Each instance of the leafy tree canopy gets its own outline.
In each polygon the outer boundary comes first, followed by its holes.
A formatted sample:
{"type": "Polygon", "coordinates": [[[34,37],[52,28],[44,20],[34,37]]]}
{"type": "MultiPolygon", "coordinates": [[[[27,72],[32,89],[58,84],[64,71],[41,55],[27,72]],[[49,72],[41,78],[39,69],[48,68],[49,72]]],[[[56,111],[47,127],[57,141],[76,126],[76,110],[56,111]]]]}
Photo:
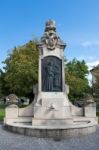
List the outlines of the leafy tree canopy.
{"type": "Polygon", "coordinates": [[[83,96],[83,93],[88,92],[89,88],[87,76],[88,74],[88,67],[83,59],[82,61],[81,61],[74,59],[73,60],[69,62],[66,64],[65,73],[65,78],[68,85],[69,85],[70,91],[69,95],[70,99],[78,99],[83,96]]]}
{"type": "MultiPolygon", "coordinates": [[[[10,53],[4,62],[5,66],[4,68],[4,72],[1,71],[0,78],[0,91],[2,91],[0,94],[9,95],[7,94],[13,93],[17,94],[19,96],[25,96],[32,91],[33,87],[37,82],[38,78],[38,55],[37,42],[35,39],[34,41],[30,41],[26,44],[22,46],[18,47],[15,47],[10,53]]],[[[83,61],[79,61],[75,59],[73,59],[73,60],[67,63],[65,67],[66,81],[70,88],[70,92],[69,97],[75,99],[79,98],[84,92],[88,91],[88,81],[86,77],[88,73],[88,68],[84,60],[83,61]]]]}
{"type": "Polygon", "coordinates": [[[33,85],[34,84],[37,82],[38,72],[38,52],[36,44],[37,46],[37,41],[29,41],[28,43],[24,45],[19,47],[15,47],[12,51],[8,56],[4,62],[5,66],[4,68],[5,72],[5,75],[4,80],[6,84],[7,90],[8,88],[9,93],[15,93],[21,96],[25,95],[32,91],[33,85]]]}

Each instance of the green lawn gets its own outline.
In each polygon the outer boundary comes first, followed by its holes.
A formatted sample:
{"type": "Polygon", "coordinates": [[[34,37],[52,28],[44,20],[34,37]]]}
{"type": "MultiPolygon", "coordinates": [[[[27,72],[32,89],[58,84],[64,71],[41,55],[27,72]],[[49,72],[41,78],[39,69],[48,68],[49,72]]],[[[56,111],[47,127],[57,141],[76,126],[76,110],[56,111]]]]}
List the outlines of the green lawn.
{"type": "Polygon", "coordinates": [[[5,115],[5,107],[7,106],[3,105],[0,105],[0,121],[3,121],[3,119],[5,115]]]}
{"type": "Polygon", "coordinates": [[[0,107],[0,121],[3,121],[3,119],[5,115],[5,109],[1,109],[0,107]]]}

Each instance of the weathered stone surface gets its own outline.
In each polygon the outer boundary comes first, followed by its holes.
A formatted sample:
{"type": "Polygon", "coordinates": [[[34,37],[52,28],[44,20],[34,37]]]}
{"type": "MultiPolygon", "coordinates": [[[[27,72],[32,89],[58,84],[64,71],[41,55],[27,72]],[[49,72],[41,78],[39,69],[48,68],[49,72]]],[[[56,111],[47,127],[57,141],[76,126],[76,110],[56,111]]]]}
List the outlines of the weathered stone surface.
{"type": "Polygon", "coordinates": [[[96,117],[96,103],[92,103],[90,104],[85,106],[84,109],[84,113],[85,117],[96,117]]]}
{"type": "Polygon", "coordinates": [[[5,112],[6,116],[4,117],[9,118],[17,118],[18,116],[18,109],[17,105],[8,105],[10,106],[6,108],[5,112]]]}
{"type": "Polygon", "coordinates": [[[70,128],[66,129],[57,129],[59,128],[55,129],[43,129],[37,128],[39,129],[34,128],[30,128],[26,127],[22,126],[24,127],[10,125],[9,127],[9,125],[5,125],[5,128],[16,133],[23,134],[23,135],[27,135],[35,137],[44,138],[61,138],[61,139],[69,137],[81,137],[79,136],[90,134],[95,132],[96,130],[96,125],[93,125],[85,127],[72,128],[68,129],[70,128]]]}

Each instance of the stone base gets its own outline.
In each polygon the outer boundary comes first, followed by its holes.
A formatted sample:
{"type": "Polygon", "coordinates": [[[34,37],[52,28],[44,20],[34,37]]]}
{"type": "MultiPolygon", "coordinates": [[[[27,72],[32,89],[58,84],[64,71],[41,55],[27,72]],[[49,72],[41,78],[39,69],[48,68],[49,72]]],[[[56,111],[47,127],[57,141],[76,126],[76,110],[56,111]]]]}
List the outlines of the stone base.
{"type": "Polygon", "coordinates": [[[72,124],[73,123],[73,119],[72,118],[60,119],[39,119],[33,118],[32,121],[32,126],[55,126],[53,127],[57,126],[61,126],[60,127],[65,125],[72,124]]]}
{"type": "Polygon", "coordinates": [[[48,138],[61,139],[71,137],[79,137],[83,135],[86,135],[96,132],[96,125],[84,127],[72,128],[67,128],[57,129],[59,128],[53,129],[46,129],[45,126],[42,130],[42,128],[38,128],[34,126],[35,127],[31,127],[21,126],[21,127],[17,125],[18,126],[11,125],[7,125],[7,124],[3,127],[6,127],[4,128],[15,133],[26,135],[35,137],[44,138],[48,138]]]}
{"type": "Polygon", "coordinates": [[[32,123],[34,125],[40,126],[41,125],[47,124],[45,125],[49,124],[52,125],[59,124],[61,125],[62,123],[67,124],[70,119],[71,120],[73,120],[69,118],[73,118],[71,116],[71,108],[68,98],[64,92],[41,92],[41,94],[40,92],[36,98],[36,102],[33,108],[33,115],[34,113],[32,123]],[[66,121],[67,119],[68,121],[66,121]]]}
{"type": "Polygon", "coordinates": [[[53,108],[49,107],[38,106],[34,106],[33,110],[34,108],[34,118],[39,119],[58,119],[71,118],[71,110],[70,106],[58,107],[53,108]]]}
{"type": "Polygon", "coordinates": [[[96,124],[92,123],[86,124],[84,125],[83,123],[79,125],[74,125],[62,126],[60,128],[58,127],[53,127],[55,128],[48,126],[50,127],[44,126],[40,127],[36,126],[34,126],[26,124],[25,125],[23,124],[17,123],[15,124],[5,124],[4,128],[15,133],[17,133],[30,136],[42,138],[48,138],[61,139],[71,137],[78,137],[84,135],[86,135],[96,132],[96,124]]]}

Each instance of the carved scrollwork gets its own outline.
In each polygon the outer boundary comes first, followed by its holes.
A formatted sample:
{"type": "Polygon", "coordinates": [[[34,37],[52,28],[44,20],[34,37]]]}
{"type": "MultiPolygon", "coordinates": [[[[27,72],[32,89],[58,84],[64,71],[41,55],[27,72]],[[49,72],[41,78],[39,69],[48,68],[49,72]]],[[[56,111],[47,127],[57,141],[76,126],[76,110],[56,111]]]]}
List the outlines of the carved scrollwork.
{"type": "Polygon", "coordinates": [[[42,38],[41,37],[41,41],[42,45],[46,45],[47,47],[47,49],[52,50],[53,50],[58,46],[65,48],[66,45],[65,45],[57,34],[56,32],[56,28],[55,21],[50,20],[46,23],[45,32],[42,38]]]}

